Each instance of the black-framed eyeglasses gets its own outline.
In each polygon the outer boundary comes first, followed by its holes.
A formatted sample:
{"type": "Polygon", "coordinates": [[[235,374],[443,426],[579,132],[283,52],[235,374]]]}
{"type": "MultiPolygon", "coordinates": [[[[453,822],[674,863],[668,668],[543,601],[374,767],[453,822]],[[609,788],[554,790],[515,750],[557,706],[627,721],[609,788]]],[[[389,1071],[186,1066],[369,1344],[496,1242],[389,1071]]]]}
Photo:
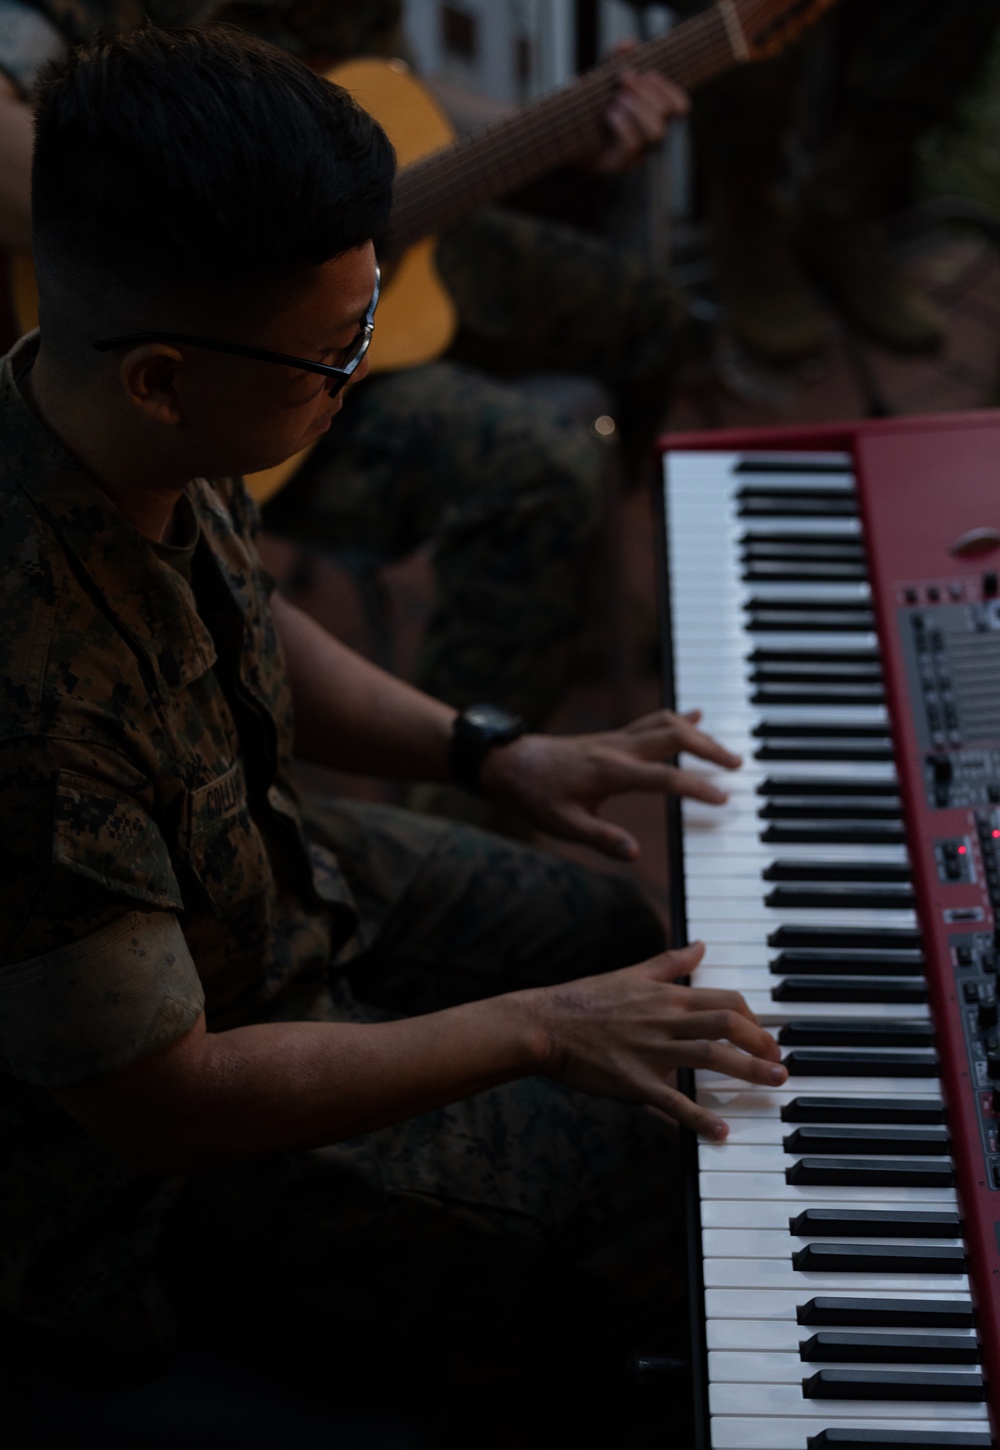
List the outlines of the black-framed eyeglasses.
{"type": "Polygon", "coordinates": [[[360,364],[369,348],[374,328],[374,317],[380,294],[380,270],[376,267],[374,291],[351,354],[347,362],[339,367],[299,357],[193,335],[163,331],[153,331],[124,335],[101,340],[92,344],[94,349],[103,352],[126,346],[132,347],[154,342],[193,346],[220,353],[289,366],[334,380],[328,391],[330,397],[336,396],[346,385],[360,364]]]}

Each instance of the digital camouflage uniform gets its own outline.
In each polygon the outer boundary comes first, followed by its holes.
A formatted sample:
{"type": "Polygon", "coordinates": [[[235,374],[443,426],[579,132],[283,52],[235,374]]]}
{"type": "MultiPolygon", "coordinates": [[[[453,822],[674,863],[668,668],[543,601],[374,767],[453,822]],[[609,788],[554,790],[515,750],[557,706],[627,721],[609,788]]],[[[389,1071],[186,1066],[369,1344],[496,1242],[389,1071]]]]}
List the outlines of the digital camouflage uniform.
{"type": "Polygon", "coordinates": [[[169,549],[143,540],[25,403],[17,384],[33,358],[37,334],[20,342],[0,373],[0,692],[0,1246],[0,1312],[141,1359],[170,1343],[169,1293],[179,1266],[198,1280],[235,1267],[321,1303],[332,1313],[424,1335],[519,1309],[546,1285],[566,1281],[602,1333],[663,1295],[670,1208],[670,1136],[639,1108],[586,1098],[542,1080],[526,1080],[347,1143],[182,1180],[137,1173],[123,1166],[60,1107],[48,1090],[117,1071],[184,1035],[204,1008],[210,1030],[275,1018],[363,1022],[430,1010],[527,984],[556,982],[636,961],[662,948],[660,927],[626,878],[602,876],[488,835],[384,807],[297,798],[291,779],[292,714],[283,663],[254,546],[256,511],[239,480],[191,483],[182,505],[188,540],[169,549]]]}
{"type": "MultiPolygon", "coordinates": [[[[469,219],[441,244],[438,265],[458,307],[461,335],[451,357],[426,367],[367,380],[347,397],[343,411],[300,479],[265,511],[266,527],[310,544],[388,562],[432,539],[439,596],[418,667],[419,682],[434,695],[460,706],[488,697],[540,723],[565,691],[592,584],[607,483],[622,463],[630,471],[649,448],[665,407],[684,309],[664,275],[620,255],[594,236],[494,209],[469,219]],[[550,371],[596,378],[608,393],[575,392],[572,405],[524,379],[550,371]],[[608,409],[618,418],[618,436],[610,444],[593,433],[593,420],[608,409]]],[[[402,0],[329,0],[286,5],[240,0],[230,6],[199,0],[0,0],[0,14],[33,5],[64,38],[75,41],[99,28],[134,26],[143,12],[162,24],[209,18],[227,18],[302,56],[330,63],[359,53],[394,54],[406,46],[399,28],[402,0]]],[[[0,36],[0,66],[18,78],[18,55],[36,52],[8,26],[8,43],[0,36]]],[[[18,79],[26,91],[37,68],[24,62],[18,79]]]]}

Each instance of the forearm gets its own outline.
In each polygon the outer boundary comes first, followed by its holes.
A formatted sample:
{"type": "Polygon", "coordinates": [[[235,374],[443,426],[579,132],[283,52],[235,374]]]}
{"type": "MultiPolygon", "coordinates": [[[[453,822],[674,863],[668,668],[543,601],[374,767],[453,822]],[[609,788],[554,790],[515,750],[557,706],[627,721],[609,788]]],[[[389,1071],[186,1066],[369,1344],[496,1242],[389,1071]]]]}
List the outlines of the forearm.
{"type": "Polygon", "coordinates": [[[33,144],[33,126],[31,112],[7,77],[0,74],[0,246],[18,250],[27,250],[31,240],[30,205],[30,179],[33,144]]]}
{"type": "Polygon", "coordinates": [[[333,1143],[404,1120],[537,1070],[544,1057],[544,1038],[533,1021],[526,994],[511,994],[411,1019],[375,1025],[299,1022],[262,1024],[211,1034],[200,1024],[181,1042],[109,1080],[99,1080],[59,1093],[60,1099],[93,1134],[140,1167],[162,1173],[184,1173],[333,1143]]]}
{"type": "Polygon", "coordinates": [[[301,611],[279,597],[274,600],[275,621],[284,649],[296,716],[296,750],[301,757],[317,763],[364,774],[389,775],[402,779],[441,780],[448,779],[448,753],[455,711],[372,664],[348,648],[301,611]]]}

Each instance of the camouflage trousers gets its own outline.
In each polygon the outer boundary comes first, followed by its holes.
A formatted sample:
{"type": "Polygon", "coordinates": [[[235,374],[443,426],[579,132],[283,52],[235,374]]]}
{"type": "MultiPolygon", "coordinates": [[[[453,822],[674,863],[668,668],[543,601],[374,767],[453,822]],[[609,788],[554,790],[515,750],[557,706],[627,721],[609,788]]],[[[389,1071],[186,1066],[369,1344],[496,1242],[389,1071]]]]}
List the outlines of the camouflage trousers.
{"type": "MultiPolygon", "coordinates": [[[[204,1274],[253,1272],[339,1318],[421,1337],[507,1331],[517,1322],[548,1322],[557,1303],[561,1329],[601,1342],[645,1318],[671,1299],[670,1236],[675,1234],[673,1136],[635,1105],[592,1099],[543,1079],[524,1079],[347,1143],[205,1175],[189,1182],[172,1230],[204,1274]]],[[[662,930],[629,880],[604,876],[478,831],[387,808],[338,803],[323,810],[324,833],[336,846],[362,912],[361,950],[316,998],[310,1018],[366,1023],[435,1010],[519,987],[549,984],[628,964],[662,950],[662,930]],[[386,885],[417,853],[420,864],[401,897],[392,901],[386,885]]]]}
{"type": "MultiPolygon", "coordinates": [[[[140,1363],[163,1355],[174,1335],[173,1299],[205,1296],[230,1279],[311,1302],[340,1322],[362,1323],[405,1334],[452,1336],[490,1323],[497,1331],[530,1311],[541,1327],[555,1303],[569,1328],[598,1340],[663,1307],[677,1278],[670,1254],[675,1207],[672,1135],[635,1105],[589,1098],[542,1079],[525,1079],[351,1141],[180,1180],[134,1173],[88,1135],[41,1089],[20,1086],[0,1118],[0,1203],[6,1250],[0,1266],[0,1310],[21,1320],[140,1363]]],[[[386,807],[326,800],[307,804],[311,829],[335,849],[359,910],[359,933],[330,973],[283,1010],[289,1018],[367,1023],[430,1011],[515,988],[555,983],[639,961],[663,949],[662,928],[628,878],[599,874],[484,833],[386,807]]]]}
{"type": "Polygon", "coordinates": [[[413,370],[369,379],[348,397],[334,427],[298,477],[265,510],[265,526],[277,534],[380,561],[395,560],[431,540],[438,598],[419,659],[418,682],[432,694],[460,707],[487,698],[519,711],[535,724],[544,719],[565,689],[596,566],[606,480],[644,455],[662,418],[685,314],[666,277],[573,230],[494,210],[479,213],[441,242],[439,268],[460,309],[461,333],[449,357],[413,370]],[[527,375],[584,375],[601,385],[598,391],[545,387],[527,375]],[[594,432],[594,418],[611,411],[618,427],[610,443],[594,432]]]}

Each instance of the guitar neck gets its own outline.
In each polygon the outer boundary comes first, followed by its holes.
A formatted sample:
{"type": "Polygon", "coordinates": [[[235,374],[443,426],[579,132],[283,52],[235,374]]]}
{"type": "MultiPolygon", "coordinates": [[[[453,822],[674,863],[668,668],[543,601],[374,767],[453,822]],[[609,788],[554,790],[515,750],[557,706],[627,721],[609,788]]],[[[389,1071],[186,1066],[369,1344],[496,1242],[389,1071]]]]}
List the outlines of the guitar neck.
{"type": "Polygon", "coordinates": [[[445,229],[476,208],[531,183],[553,169],[594,152],[605,137],[603,117],[620,84],[623,69],[659,70],[690,90],[749,58],[738,18],[730,0],[724,2],[627,54],[604,63],[562,90],[527,105],[514,116],[500,120],[404,169],[397,177],[389,236],[384,251],[398,254],[423,237],[445,229]]]}

